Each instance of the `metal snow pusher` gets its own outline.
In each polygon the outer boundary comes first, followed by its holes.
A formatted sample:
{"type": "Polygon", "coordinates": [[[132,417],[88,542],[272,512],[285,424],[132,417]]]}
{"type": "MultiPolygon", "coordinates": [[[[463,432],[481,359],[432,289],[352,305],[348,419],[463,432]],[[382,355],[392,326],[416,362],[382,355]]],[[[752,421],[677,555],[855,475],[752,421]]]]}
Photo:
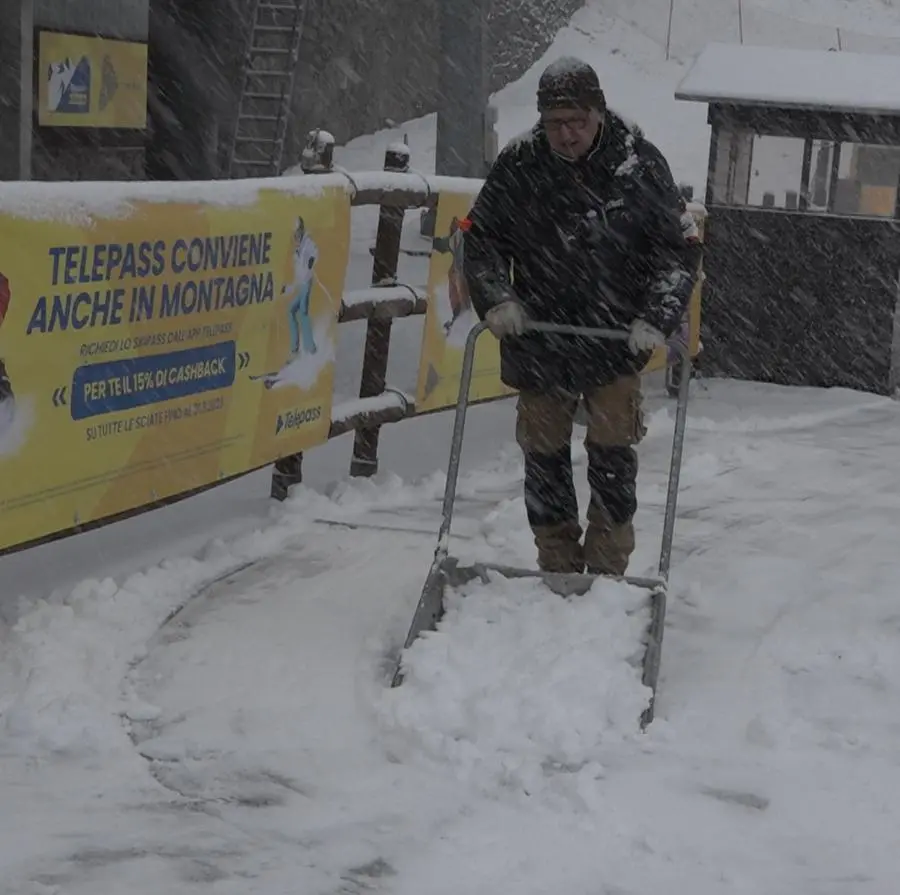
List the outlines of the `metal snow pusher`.
{"type": "MultiPolygon", "coordinates": [[[[488,584],[488,571],[494,571],[507,579],[540,577],[549,589],[563,597],[586,594],[597,579],[597,575],[551,573],[484,563],[462,566],[449,553],[449,544],[477,340],[488,327],[482,321],[470,331],[466,341],[461,373],[437,546],[392,682],[392,688],[403,682],[402,655],[423,631],[435,629],[444,613],[444,592],[478,579],[488,584]]],[[[640,719],[641,729],[653,720],[655,696],[660,666],[669,573],[690,386],[690,353],[688,345],[680,345],[680,378],[661,546],[657,576],[648,578],[626,576],[620,580],[647,591],[651,610],[642,665],[642,681],[651,691],[650,700],[640,719]]],[[[532,322],[528,327],[529,331],[619,341],[629,338],[627,333],[614,330],[532,322]]]]}

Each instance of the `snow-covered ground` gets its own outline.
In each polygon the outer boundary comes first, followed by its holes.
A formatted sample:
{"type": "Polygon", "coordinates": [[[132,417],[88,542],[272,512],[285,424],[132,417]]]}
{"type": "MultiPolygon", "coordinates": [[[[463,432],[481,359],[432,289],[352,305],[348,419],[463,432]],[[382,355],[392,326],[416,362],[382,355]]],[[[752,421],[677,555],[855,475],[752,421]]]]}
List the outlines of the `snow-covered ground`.
{"type": "MultiPolygon", "coordinates": [[[[895,536],[900,410],[894,401],[857,394],[711,382],[695,386],[657,721],[641,736],[635,720],[646,699],[628,659],[636,650],[635,594],[609,583],[568,604],[531,586],[494,585],[452,602],[444,630],[419,643],[404,686],[385,689],[386,656],[404,635],[432,552],[442,474],[405,484],[395,478],[343,485],[328,495],[302,489],[261,528],[214,544],[196,560],[176,560],[121,581],[84,582],[60,605],[36,606],[4,637],[0,699],[0,856],[3,893],[339,893],[641,893],[656,890],[707,893],[892,893],[900,870],[896,841],[900,698],[895,536]]],[[[519,490],[520,460],[513,449],[479,456],[480,469],[465,476],[454,554],[527,564],[534,561],[519,490]]],[[[655,394],[642,455],[640,546],[633,571],[653,571],[663,499],[672,404],[655,394]]],[[[584,456],[576,452],[584,499],[584,456]]]]}
{"type": "MultiPolygon", "coordinates": [[[[309,453],[306,482],[285,505],[271,505],[267,471],[135,520],[0,560],[0,891],[4,895],[192,895],[329,895],[382,892],[392,895],[636,895],[657,890],[705,895],[893,895],[900,873],[895,792],[900,788],[900,618],[896,598],[900,407],[894,401],[840,390],[799,390],[717,381],[694,383],[657,718],[646,734],[636,733],[637,715],[647,698],[633,666],[640,609],[635,592],[609,583],[566,603],[531,585],[492,584],[451,598],[445,626],[415,646],[404,686],[386,689],[387,657],[404,637],[433,552],[451,419],[446,413],[383,429],[379,480],[346,482],[349,436],[309,453]]],[[[671,59],[664,59],[666,11],[622,1],[614,18],[589,3],[546,55],[576,52],[598,63],[612,104],[638,120],[667,153],[679,178],[701,187],[706,155],[705,111],[670,98],[692,52],[736,23],[717,0],[676,1],[671,59]]],[[[509,401],[472,410],[453,550],[458,556],[533,564],[509,401]]],[[[744,0],[745,41],[754,22],[781,23],[755,42],[780,44],[840,27],[847,49],[900,34],[900,11],[886,1],[798,0],[744,0]]],[[[657,558],[673,407],[654,386],[649,397],[649,435],[641,447],[639,546],[631,572],[652,573],[657,558]]],[[[433,167],[433,119],[425,119],[343,146],[338,160],[349,169],[377,168],[387,142],[407,133],[415,167],[433,167]]],[[[409,391],[415,379],[422,320],[396,324],[389,381],[409,391]]],[[[535,71],[499,94],[501,139],[532,123],[535,71]]],[[[355,395],[364,324],[340,326],[338,396],[355,395]]],[[[348,290],[367,285],[375,220],[357,213],[348,290]]],[[[414,285],[426,282],[424,262],[406,257],[401,275],[414,285]]],[[[416,216],[409,214],[405,242],[416,246],[416,216]]],[[[576,472],[585,501],[584,455],[579,447],[576,472]]]]}

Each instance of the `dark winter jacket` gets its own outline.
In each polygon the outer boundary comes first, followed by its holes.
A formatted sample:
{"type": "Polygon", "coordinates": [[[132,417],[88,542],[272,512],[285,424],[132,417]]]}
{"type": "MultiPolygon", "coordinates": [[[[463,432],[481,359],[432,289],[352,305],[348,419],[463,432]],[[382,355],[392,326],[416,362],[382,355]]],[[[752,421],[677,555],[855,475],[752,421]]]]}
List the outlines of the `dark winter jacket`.
{"type": "Polygon", "coordinates": [[[12,388],[6,370],[4,362],[0,359],[0,402],[13,397],[12,388]]]}
{"type": "MultiPolygon", "coordinates": [[[[504,148],[490,171],[472,209],[464,246],[465,270],[475,310],[482,319],[490,308],[511,297],[520,302],[533,320],[627,330],[639,316],[669,336],[678,328],[694,287],[702,248],[684,238],[681,222],[685,207],[662,153],[635,128],[608,111],[604,131],[588,156],[575,162],[563,159],[551,150],[541,125],[504,148]]],[[[501,341],[501,377],[514,389],[539,391],[559,386],[578,392],[644,368],[651,354],[632,355],[624,343],[528,333],[501,341]]]]}

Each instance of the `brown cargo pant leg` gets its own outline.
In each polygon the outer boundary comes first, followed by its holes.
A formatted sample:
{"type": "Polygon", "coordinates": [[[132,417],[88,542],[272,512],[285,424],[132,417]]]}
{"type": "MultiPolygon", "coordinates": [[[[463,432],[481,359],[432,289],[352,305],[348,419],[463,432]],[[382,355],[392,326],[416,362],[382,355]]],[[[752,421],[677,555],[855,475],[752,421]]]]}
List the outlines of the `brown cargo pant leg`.
{"type": "Polygon", "coordinates": [[[517,405],[516,439],[525,456],[524,497],[528,520],[534,536],[540,570],[550,572],[583,572],[584,564],[580,542],[581,533],[571,459],[571,446],[574,418],[578,400],[576,395],[558,390],[545,393],[520,392],[517,405]]]}
{"type": "Polygon", "coordinates": [[[621,377],[611,384],[591,390],[584,395],[587,415],[587,431],[585,442],[588,458],[588,475],[591,497],[587,515],[588,523],[584,547],[584,559],[589,572],[618,576],[624,575],[635,546],[633,519],[637,507],[636,486],[638,459],[635,447],[647,433],[643,421],[641,383],[639,375],[621,377]]]}

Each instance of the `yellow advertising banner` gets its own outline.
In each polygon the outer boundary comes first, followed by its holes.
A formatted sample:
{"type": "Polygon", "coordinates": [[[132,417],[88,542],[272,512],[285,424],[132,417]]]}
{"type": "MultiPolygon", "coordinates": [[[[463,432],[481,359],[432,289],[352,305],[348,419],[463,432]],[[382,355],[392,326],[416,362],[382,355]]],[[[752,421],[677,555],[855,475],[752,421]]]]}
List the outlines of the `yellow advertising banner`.
{"type": "Polygon", "coordinates": [[[187,201],[131,201],[118,213],[60,216],[56,220],[5,212],[0,201],[0,550],[208,484],[325,442],[330,428],[337,322],[349,250],[350,206],[344,187],[318,186],[315,196],[261,189],[249,205],[187,201]]]}
{"type": "MultiPolygon", "coordinates": [[[[470,300],[462,268],[462,232],[457,224],[467,216],[475,195],[468,193],[442,192],[438,201],[432,254],[430,260],[428,284],[428,306],[424,326],[416,395],[416,410],[421,413],[455,406],[457,402],[463,355],[466,338],[478,319],[470,300]]],[[[472,403],[515,394],[500,381],[500,356],[498,339],[486,332],[478,340],[470,394],[472,403]]]]}
{"type": "Polygon", "coordinates": [[[147,71],[148,55],[147,44],[47,31],[40,31],[39,37],[38,104],[38,124],[43,126],[144,129],[147,121],[147,71]]]}

